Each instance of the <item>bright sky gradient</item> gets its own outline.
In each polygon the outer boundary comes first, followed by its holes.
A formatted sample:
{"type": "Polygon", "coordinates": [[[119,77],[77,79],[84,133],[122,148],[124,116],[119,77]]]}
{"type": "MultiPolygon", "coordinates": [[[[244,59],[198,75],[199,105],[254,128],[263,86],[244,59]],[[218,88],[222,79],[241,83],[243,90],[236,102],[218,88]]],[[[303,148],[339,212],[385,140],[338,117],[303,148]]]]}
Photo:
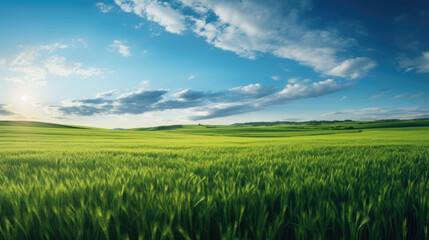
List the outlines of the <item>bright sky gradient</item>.
{"type": "Polygon", "coordinates": [[[229,124],[237,122],[288,120],[298,121],[307,120],[414,118],[429,117],[429,1],[419,0],[407,2],[362,0],[358,1],[330,0],[321,1],[301,0],[112,0],[99,1],[84,0],[1,0],[0,8],[0,120],[20,119],[112,128],[125,128],[177,124],[229,124]]]}

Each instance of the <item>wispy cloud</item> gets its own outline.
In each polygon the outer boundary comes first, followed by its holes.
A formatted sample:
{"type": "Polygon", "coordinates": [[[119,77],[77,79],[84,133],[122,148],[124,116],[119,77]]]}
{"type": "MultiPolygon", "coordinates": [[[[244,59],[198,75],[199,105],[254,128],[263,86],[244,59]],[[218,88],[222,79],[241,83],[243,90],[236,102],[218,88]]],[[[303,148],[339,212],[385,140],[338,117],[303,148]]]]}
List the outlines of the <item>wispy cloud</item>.
{"type": "Polygon", "coordinates": [[[414,94],[410,96],[409,97],[409,98],[414,99],[418,98],[424,95],[424,93],[417,93],[415,94],[414,94]]]}
{"type": "Polygon", "coordinates": [[[372,99],[376,99],[381,98],[392,92],[392,90],[384,88],[380,89],[379,89],[377,94],[376,94],[371,97],[372,99]]]}
{"type": "Polygon", "coordinates": [[[192,120],[199,120],[215,118],[262,110],[274,105],[284,104],[289,103],[295,100],[306,98],[312,98],[321,96],[347,88],[350,85],[337,84],[332,78],[324,81],[314,82],[310,84],[302,84],[298,83],[294,84],[289,84],[284,88],[267,95],[261,94],[262,95],[256,94],[256,96],[261,96],[249,100],[240,102],[236,101],[224,103],[221,103],[213,107],[206,109],[199,109],[204,111],[204,113],[200,115],[191,117],[192,120]]]}
{"type": "Polygon", "coordinates": [[[140,29],[144,24],[145,23],[140,23],[136,25],[134,25],[134,29],[140,29]]]}
{"type": "MultiPolygon", "coordinates": [[[[84,77],[88,77],[96,75],[100,75],[104,73],[101,69],[92,67],[88,68],[82,68],[82,63],[70,61],[65,57],[57,55],[52,55],[47,58],[46,53],[52,53],[59,49],[63,49],[73,47],[75,47],[74,43],[70,44],[54,43],[53,44],[34,47],[26,47],[7,64],[8,70],[10,74],[4,79],[8,81],[28,84],[43,85],[47,84],[46,78],[48,74],[64,77],[74,74],[84,77]]],[[[82,40],[75,40],[79,42],[86,43],[82,40]]]]}
{"type": "Polygon", "coordinates": [[[414,59],[405,57],[403,56],[399,57],[399,61],[400,67],[405,69],[405,71],[415,71],[418,73],[429,73],[429,51],[425,51],[427,52],[422,52],[420,56],[414,59]]]}
{"type": "Polygon", "coordinates": [[[325,73],[332,76],[345,77],[349,77],[353,79],[359,78],[364,76],[368,70],[369,70],[377,66],[376,62],[368,58],[362,57],[358,58],[350,59],[346,60],[339,65],[325,73]]]}
{"type": "Polygon", "coordinates": [[[285,104],[299,99],[316,97],[332,93],[351,86],[348,84],[340,84],[331,79],[310,83],[287,84],[285,88],[278,88],[267,86],[260,84],[253,84],[231,88],[227,90],[215,92],[209,92],[197,91],[190,89],[186,89],[176,93],[172,93],[164,89],[150,90],[143,88],[136,91],[128,92],[120,95],[116,90],[97,94],[95,98],[70,100],[64,101],[62,105],[55,106],[51,106],[61,117],[73,116],[112,115],[135,114],[140,114],[150,112],[180,109],[189,109],[192,114],[189,118],[193,120],[209,119],[262,110],[274,105],[285,104]]]}
{"type": "Polygon", "coordinates": [[[96,7],[103,13],[107,13],[111,12],[114,8],[114,6],[100,2],[98,2],[97,4],[96,2],[96,7]]]}
{"type": "Polygon", "coordinates": [[[221,49],[234,52],[243,57],[254,59],[261,53],[268,53],[278,57],[295,60],[301,65],[308,66],[325,75],[350,78],[354,79],[364,76],[368,71],[376,66],[376,62],[368,57],[343,58],[340,53],[356,45],[356,41],[352,39],[341,38],[335,29],[313,29],[306,25],[300,20],[300,16],[310,8],[310,4],[303,4],[297,1],[283,1],[275,3],[271,2],[228,0],[211,1],[199,0],[178,0],[175,4],[156,0],[115,0],[115,2],[123,11],[136,14],[141,17],[158,23],[171,33],[180,34],[187,30],[191,30],[198,36],[202,37],[210,44],[221,49]]]}
{"type": "Polygon", "coordinates": [[[394,108],[375,107],[371,108],[351,109],[336,112],[332,112],[324,114],[322,116],[331,118],[336,119],[343,119],[366,120],[392,119],[402,119],[425,118],[429,118],[429,108],[425,107],[414,107],[394,108]]]}
{"type": "Polygon", "coordinates": [[[118,52],[120,54],[125,57],[127,57],[131,56],[130,49],[129,47],[125,45],[123,41],[115,40],[114,40],[113,44],[110,45],[111,49],[118,52]]]}
{"type": "Polygon", "coordinates": [[[47,73],[47,72],[44,68],[37,66],[30,65],[27,65],[23,66],[11,66],[8,70],[11,72],[18,73],[18,75],[15,75],[4,79],[7,81],[18,83],[23,83],[40,85],[41,86],[46,85],[47,81],[45,81],[47,73]]]}
{"type": "Polygon", "coordinates": [[[409,94],[407,93],[404,93],[397,95],[392,98],[393,99],[397,99],[405,97],[409,94]]]}
{"type": "Polygon", "coordinates": [[[155,0],[147,1],[143,1],[135,0],[137,1],[123,0],[115,0],[115,3],[120,6],[123,11],[128,12],[132,12],[138,15],[138,16],[147,18],[148,20],[156,22],[162,26],[168,31],[172,33],[180,34],[186,29],[185,16],[181,12],[177,10],[172,8],[170,4],[161,2],[155,0]]]}
{"type": "Polygon", "coordinates": [[[280,80],[280,76],[276,75],[275,76],[271,76],[271,79],[276,81],[280,80]]]}
{"type": "Polygon", "coordinates": [[[42,50],[47,50],[51,52],[57,49],[63,49],[71,47],[74,47],[74,45],[70,44],[71,45],[66,44],[56,43],[48,45],[43,45],[39,47],[42,50]]]}
{"type": "Polygon", "coordinates": [[[83,77],[91,77],[91,76],[103,74],[103,72],[99,69],[95,68],[91,68],[83,69],[81,63],[69,61],[64,57],[63,57],[55,55],[43,61],[44,68],[48,70],[50,74],[56,75],[64,77],[67,77],[72,74],[80,75],[83,77]]]}
{"type": "Polygon", "coordinates": [[[190,80],[195,79],[195,75],[191,75],[187,78],[190,80]]]}

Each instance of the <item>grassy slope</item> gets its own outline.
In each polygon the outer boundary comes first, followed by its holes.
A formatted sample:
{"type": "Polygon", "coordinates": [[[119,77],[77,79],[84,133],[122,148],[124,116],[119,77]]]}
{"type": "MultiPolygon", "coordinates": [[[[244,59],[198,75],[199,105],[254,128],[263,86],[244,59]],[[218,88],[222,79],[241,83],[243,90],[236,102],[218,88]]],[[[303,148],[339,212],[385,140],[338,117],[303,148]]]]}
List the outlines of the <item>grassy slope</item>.
{"type": "Polygon", "coordinates": [[[285,125],[256,127],[242,126],[188,126],[167,130],[149,131],[66,128],[9,126],[0,126],[0,239],[48,238],[71,239],[143,238],[235,238],[282,238],[371,239],[428,238],[429,206],[429,127],[409,127],[379,128],[381,123],[369,123],[372,129],[329,130],[330,126],[293,126],[285,125]]]}

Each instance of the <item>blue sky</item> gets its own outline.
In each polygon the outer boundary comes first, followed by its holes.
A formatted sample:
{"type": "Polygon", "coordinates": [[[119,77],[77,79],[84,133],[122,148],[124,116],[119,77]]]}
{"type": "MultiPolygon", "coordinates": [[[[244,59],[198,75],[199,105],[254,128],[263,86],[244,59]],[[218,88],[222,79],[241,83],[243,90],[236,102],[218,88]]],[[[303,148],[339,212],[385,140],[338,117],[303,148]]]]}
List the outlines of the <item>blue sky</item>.
{"type": "Polygon", "coordinates": [[[173,124],[228,124],[238,122],[288,120],[355,119],[417,118],[429,116],[429,1],[415,1],[405,4],[400,1],[350,1],[330,0],[326,1],[294,0],[280,1],[236,0],[108,0],[104,1],[80,0],[2,0],[0,7],[0,120],[33,120],[113,128],[118,127],[125,128],[173,124]]]}

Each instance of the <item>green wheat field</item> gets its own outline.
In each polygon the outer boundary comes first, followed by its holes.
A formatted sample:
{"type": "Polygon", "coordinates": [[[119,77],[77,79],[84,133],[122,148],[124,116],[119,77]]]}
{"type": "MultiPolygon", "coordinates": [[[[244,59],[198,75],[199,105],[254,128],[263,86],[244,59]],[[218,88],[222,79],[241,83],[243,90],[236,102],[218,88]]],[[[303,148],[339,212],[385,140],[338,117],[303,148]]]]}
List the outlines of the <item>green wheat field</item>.
{"type": "Polygon", "coordinates": [[[31,122],[0,122],[0,239],[402,239],[429,239],[429,120],[410,120],[406,121],[344,122],[312,122],[297,124],[267,124],[219,126],[180,125],[165,127],[123,130],[112,130],[31,122]]]}

